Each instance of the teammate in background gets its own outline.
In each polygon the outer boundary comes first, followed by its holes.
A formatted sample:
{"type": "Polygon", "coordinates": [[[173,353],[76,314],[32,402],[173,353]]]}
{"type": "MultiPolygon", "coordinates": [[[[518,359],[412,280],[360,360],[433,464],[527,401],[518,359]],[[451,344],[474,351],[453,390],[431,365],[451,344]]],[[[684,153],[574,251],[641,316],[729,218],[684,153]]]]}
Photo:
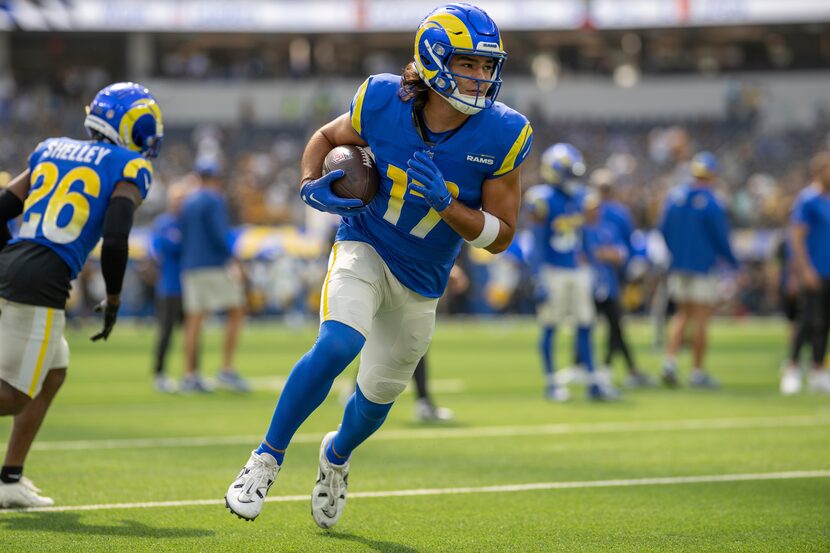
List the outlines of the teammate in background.
{"type": "Polygon", "coordinates": [[[183,203],[179,220],[181,231],[181,261],[183,301],[185,316],[185,372],[179,391],[204,393],[212,391],[201,375],[198,365],[201,333],[205,317],[211,313],[226,311],[222,367],[215,380],[218,386],[241,392],[249,391],[248,384],[234,368],[234,360],[240,331],[244,321],[245,292],[241,268],[232,257],[227,203],[222,194],[223,184],[219,162],[211,159],[197,160],[195,170],[199,177],[199,185],[183,203]]]}
{"type": "MultiPolygon", "coordinates": [[[[451,409],[444,407],[436,406],[428,388],[428,375],[426,353],[417,363],[413,376],[416,396],[415,409],[415,418],[421,422],[440,422],[451,421],[454,415],[451,409]]],[[[455,295],[463,294],[469,287],[469,280],[465,271],[456,263],[451,269],[447,288],[455,295]]]]}
{"type": "Polygon", "coordinates": [[[625,339],[622,327],[622,308],[620,302],[620,284],[619,279],[620,267],[626,263],[631,248],[627,245],[624,237],[619,234],[619,227],[602,216],[605,205],[597,194],[589,193],[583,202],[583,211],[585,219],[583,230],[583,242],[584,250],[593,271],[593,293],[597,310],[604,315],[608,323],[608,340],[602,375],[603,381],[610,382],[612,358],[617,351],[624,357],[628,374],[626,385],[630,387],[647,387],[655,385],[653,380],[646,374],[638,370],[625,339]]]}
{"type": "Polygon", "coordinates": [[[317,482],[312,493],[312,516],[320,528],[331,528],[339,519],[345,506],[351,453],[380,427],[431,342],[438,298],[442,295],[463,240],[497,254],[509,246],[515,231],[521,197],[520,166],[530,151],[532,129],[525,117],[497,101],[505,55],[497,26],[483,10],[466,4],[450,4],[435,9],[421,23],[415,36],[414,59],[400,76],[384,74],[370,76],[359,88],[348,112],[322,127],[311,138],[303,154],[301,198],[316,209],[343,214],[322,291],[320,331],[315,345],[294,367],[284,387],[265,438],[228,489],[225,501],[231,512],[251,521],[260,513],[266,495],[278,472],[291,439],[302,422],[323,402],[335,379],[362,350],[355,392],[347,404],[339,430],[327,433],[321,444],[317,482]],[[322,160],[333,147],[345,144],[371,146],[381,178],[379,192],[367,207],[356,199],[341,199],[331,192],[330,183],[344,174],[338,170],[321,177],[322,160]]]}
{"type": "MultiPolygon", "coordinates": [[[[617,200],[615,190],[616,178],[613,172],[606,168],[601,168],[592,172],[589,181],[590,186],[596,189],[599,195],[600,206],[599,217],[603,223],[613,226],[626,249],[626,257],[630,258],[634,253],[634,247],[632,241],[634,230],[633,218],[630,209],[623,203],[617,200]]],[[[623,264],[620,268],[625,268],[623,264]]]]}
{"type": "MultiPolygon", "coordinates": [[[[825,365],[828,330],[830,326],[830,232],[830,152],[822,152],[813,157],[810,166],[813,183],[799,194],[794,205],[789,226],[789,236],[794,264],[801,287],[800,330],[812,344],[813,366],[809,376],[809,387],[812,392],[830,393],[830,376],[825,365]]],[[[782,374],[781,389],[794,393],[800,392],[800,374],[791,369],[782,374]]]]}
{"type": "Polygon", "coordinates": [[[792,395],[800,392],[802,388],[801,369],[800,363],[801,351],[810,334],[809,328],[800,324],[799,305],[800,298],[797,274],[788,238],[785,234],[776,251],[776,256],[779,262],[779,295],[782,311],[788,322],[788,348],[787,357],[782,364],[780,390],[783,395],[792,395]]]}
{"type": "Polygon", "coordinates": [[[693,369],[689,379],[689,386],[703,388],[717,388],[718,384],[704,368],[708,322],[718,298],[717,277],[712,272],[719,258],[736,268],[738,264],[729,242],[729,227],[726,211],[711,189],[717,178],[718,166],[716,157],[711,152],[700,152],[694,156],[690,164],[692,180],[671,190],[666,201],[660,228],[671,256],[668,290],[678,309],[671,319],[662,376],[665,385],[673,387],[678,385],[676,358],[681,347],[687,324],[691,321],[694,331],[692,343],[693,369]]]}
{"type": "Polygon", "coordinates": [[[183,314],[180,257],[181,259],[181,231],[178,218],[182,204],[187,194],[187,185],[182,182],[171,185],[167,193],[167,211],[156,217],[152,229],[152,252],[158,267],[158,275],[155,286],[156,304],[156,316],[158,323],[158,331],[154,361],[154,386],[157,391],[164,393],[174,393],[177,389],[175,381],[167,376],[165,368],[167,355],[174,327],[183,321],[183,314]]]}
{"type": "Polygon", "coordinates": [[[91,340],[107,339],[116,323],[122,285],[128,257],[128,237],[133,221],[133,212],[146,195],[151,183],[153,170],[148,158],[157,157],[163,138],[162,116],[157,102],[145,87],[132,83],[116,83],[101,90],[89,105],[84,125],[93,140],[86,141],[54,137],[41,142],[29,157],[27,169],[15,178],[7,190],[0,195],[0,226],[23,213],[19,234],[0,252],[0,414],[15,416],[0,477],[0,507],[40,507],[54,504],[23,476],[24,461],[48,409],[66,377],[70,351],[63,335],[65,321],[64,310],[72,279],[79,273],[89,253],[102,237],[101,266],[107,296],[96,309],[103,312],[104,326],[91,340]]]}
{"type": "Polygon", "coordinates": [[[552,401],[562,402],[570,399],[570,392],[565,386],[556,384],[554,347],[557,325],[572,321],[576,326],[575,356],[588,372],[588,396],[593,399],[609,399],[616,396],[616,391],[595,373],[592,353],[591,332],[595,318],[591,271],[582,252],[582,205],[585,195],[585,188],[577,179],[585,174],[585,165],[581,154],[573,145],[558,142],[542,153],[540,174],[545,183],[531,187],[526,194],[527,206],[534,224],[536,242],[529,263],[540,287],[540,304],[537,310],[537,317],[542,327],[542,332],[539,346],[546,378],[546,398],[552,401]]]}

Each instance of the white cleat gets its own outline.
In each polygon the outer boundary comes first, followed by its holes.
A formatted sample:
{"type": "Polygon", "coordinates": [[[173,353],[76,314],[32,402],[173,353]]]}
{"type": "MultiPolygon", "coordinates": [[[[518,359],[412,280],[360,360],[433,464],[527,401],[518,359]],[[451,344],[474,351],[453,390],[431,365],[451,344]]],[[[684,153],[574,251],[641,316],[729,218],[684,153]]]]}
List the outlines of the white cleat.
{"type": "Polygon", "coordinates": [[[447,408],[435,406],[428,399],[418,399],[415,404],[415,418],[420,422],[445,422],[452,421],[454,417],[453,411],[447,408]]]}
{"type": "Polygon", "coordinates": [[[267,493],[274,482],[280,469],[274,457],[267,453],[258,454],[253,450],[249,459],[229,488],[225,496],[226,507],[234,514],[243,519],[250,521],[254,520],[261,512],[267,493]]]}
{"type": "Polygon", "coordinates": [[[54,505],[54,501],[50,498],[41,496],[29,489],[26,485],[20,482],[10,484],[4,483],[0,483],[0,508],[25,508],[46,507],[54,505]]]}
{"type": "Polygon", "coordinates": [[[334,439],[336,432],[332,430],[323,439],[320,449],[318,475],[317,481],[312,493],[311,504],[311,511],[315,522],[320,528],[327,529],[332,527],[337,523],[345,508],[348,484],[349,462],[339,465],[330,463],[325,453],[327,447],[330,441],[334,439]]]}
{"type": "Polygon", "coordinates": [[[20,480],[21,484],[30,491],[36,494],[41,494],[42,490],[33,483],[28,477],[22,476],[20,480]]]}
{"type": "Polygon", "coordinates": [[[809,390],[814,393],[830,394],[830,372],[825,369],[820,370],[811,370],[809,377],[809,390]]]}
{"type": "Polygon", "coordinates": [[[560,385],[556,386],[548,385],[545,392],[545,398],[549,401],[560,403],[568,402],[571,398],[570,390],[564,386],[560,385]]]}
{"type": "Polygon", "coordinates": [[[798,394],[802,391],[802,383],[801,372],[798,367],[787,366],[787,367],[782,368],[782,374],[780,384],[780,390],[781,394],[786,396],[798,394]]]}

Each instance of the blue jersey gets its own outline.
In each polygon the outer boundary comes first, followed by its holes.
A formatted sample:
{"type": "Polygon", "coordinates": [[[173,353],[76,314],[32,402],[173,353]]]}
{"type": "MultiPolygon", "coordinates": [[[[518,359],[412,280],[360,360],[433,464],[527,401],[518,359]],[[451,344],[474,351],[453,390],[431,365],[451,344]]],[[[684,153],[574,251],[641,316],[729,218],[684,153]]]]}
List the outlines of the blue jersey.
{"type": "Polygon", "coordinates": [[[156,295],[165,297],[170,296],[182,296],[182,290],[180,277],[181,269],[180,257],[181,253],[181,230],[177,218],[169,213],[163,213],[154,220],[152,231],[152,248],[153,256],[157,262],[159,267],[156,285],[156,295]]]}
{"type": "Polygon", "coordinates": [[[634,231],[634,227],[633,220],[630,209],[623,203],[615,201],[602,201],[600,216],[603,221],[612,225],[615,227],[627,250],[629,256],[634,255],[633,246],[631,238],[634,231]]]}
{"type": "Polygon", "coordinates": [[[369,145],[375,157],[380,178],[379,191],[365,213],[343,219],[335,240],[355,240],[371,244],[398,280],[405,286],[418,294],[432,298],[441,296],[446,286],[451,268],[461,248],[462,239],[427,203],[420,193],[407,191],[407,163],[416,151],[431,151],[432,159],[441,171],[453,196],[472,210],[481,208],[483,181],[504,176],[519,167],[531,149],[532,129],[524,116],[500,103],[469,117],[455,132],[447,134],[441,142],[428,146],[420,136],[414,123],[412,101],[402,101],[399,95],[401,77],[382,73],[369,77],[360,87],[351,104],[351,123],[355,130],[369,145]]]}
{"type": "Polygon", "coordinates": [[[806,243],[807,252],[810,261],[821,278],[830,278],[830,229],[830,194],[822,194],[816,187],[810,186],[801,191],[794,203],[790,223],[801,224],[807,228],[806,243]]]}
{"type": "Polygon", "coordinates": [[[602,247],[613,247],[618,249],[624,261],[628,254],[625,242],[616,226],[605,221],[600,221],[594,225],[586,225],[583,229],[583,245],[586,256],[591,265],[594,278],[594,296],[596,300],[601,301],[618,298],[620,290],[618,274],[618,266],[600,261],[596,258],[596,251],[602,247]]]}
{"type": "Polygon", "coordinates": [[[17,237],[11,243],[28,240],[50,247],[70,268],[72,278],[76,277],[90,252],[101,238],[104,216],[117,183],[123,181],[134,183],[144,199],[151,184],[153,171],[150,162],[137,153],[105,142],[76,140],[67,138],[51,138],[40,143],[29,158],[31,188],[25,202],[22,222],[17,237]]]}
{"type": "Polygon", "coordinates": [[[526,192],[526,197],[533,197],[532,204],[528,207],[535,219],[540,222],[536,227],[536,257],[541,262],[557,268],[575,269],[579,266],[582,246],[582,228],[583,224],[582,205],[585,195],[584,189],[580,188],[572,195],[567,194],[559,187],[542,184],[533,187],[526,192]],[[543,187],[549,191],[536,190],[543,187]]]}
{"type": "Polygon", "coordinates": [[[671,256],[671,270],[681,272],[703,274],[709,273],[719,257],[734,267],[738,265],[729,242],[729,227],[726,211],[708,187],[691,184],[677,187],[671,190],[667,199],[660,228],[671,256]]]}
{"type": "Polygon", "coordinates": [[[184,201],[179,220],[182,238],[181,253],[181,267],[184,272],[195,269],[223,267],[232,256],[231,246],[229,242],[230,228],[226,201],[220,193],[203,187],[192,194],[184,201]]]}

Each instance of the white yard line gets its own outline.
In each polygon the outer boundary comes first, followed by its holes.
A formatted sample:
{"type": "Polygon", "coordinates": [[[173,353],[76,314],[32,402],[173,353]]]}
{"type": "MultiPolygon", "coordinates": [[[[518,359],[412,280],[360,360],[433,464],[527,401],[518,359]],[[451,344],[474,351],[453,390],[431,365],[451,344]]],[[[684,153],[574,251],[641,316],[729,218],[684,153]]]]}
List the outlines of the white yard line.
{"type": "MultiPolygon", "coordinates": [[[[350,493],[349,498],[377,498],[446,495],[485,493],[505,493],[546,490],[623,487],[698,484],[749,481],[780,480],[817,478],[830,478],[830,470],[804,471],[688,476],[561,482],[550,482],[474,487],[434,488],[350,493]]],[[[123,509],[141,509],[163,507],[183,507],[213,505],[224,505],[224,500],[210,499],[195,500],[82,505],[0,510],[0,515],[5,513],[83,511],[123,509]]],[[[303,495],[266,497],[266,502],[288,502],[309,501],[309,495],[303,495]]]]}
{"type": "MultiPolygon", "coordinates": [[[[372,441],[395,440],[448,439],[496,437],[593,434],[598,433],[638,433],[642,432],[788,428],[830,425],[830,416],[784,416],[780,417],[757,417],[710,419],[688,419],[657,421],[607,422],[509,426],[428,428],[380,431],[372,437],[372,441]]],[[[47,451],[168,448],[238,445],[251,445],[260,442],[263,435],[239,435],[233,436],[178,437],[164,438],[80,440],[68,441],[35,441],[32,450],[47,451]]],[[[318,443],[322,437],[322,433],[302,433],[294,436],[292,443],[318,443]]]]}

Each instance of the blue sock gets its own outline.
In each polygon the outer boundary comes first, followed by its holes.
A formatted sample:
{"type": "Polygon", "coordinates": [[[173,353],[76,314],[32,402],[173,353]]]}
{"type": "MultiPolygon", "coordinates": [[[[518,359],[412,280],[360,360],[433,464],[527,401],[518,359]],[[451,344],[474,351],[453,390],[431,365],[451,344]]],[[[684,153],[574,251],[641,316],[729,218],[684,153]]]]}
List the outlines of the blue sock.
{"type": "Polygon", "coordinates": [[[347,403],[341,425],[334,439],[330,442],[325,454],[331,463],[342,464],[346,462],[354,449],[380,428],[393,404],[378,404],[367,399],[356,384],[355,392],[347,403]]]}
{"type": "Polygon", "coordinates": [[[577,331],[576,345],[578,357],[585,366],[589,373],[594,373],[594,367],[591,346],[591,334],[592,328],[589,326],[580,326],[577,331]]]}
{"type": "Polygon", "coordinates": [[[539,347],[543,362],[543,366],[544,372],[548,379],[552,379],[555,368],[553,360],[553,349],[555,337],[555,327],[543,327],[539,347]]]}
{"type": "Polygon", "coordinates": [[[307,417],[324,401],[335,379],[359,353],[365,342],[365,338],[358,332],[345,324],[334,321],[325,321],[321,326],[317,340],[311,350],[302,357],[293,368],[281,393],[265,438],[256,453],[266,452],[274,456],[279,464],[282,464],[286,448],[294,434],[307,417]]]}

